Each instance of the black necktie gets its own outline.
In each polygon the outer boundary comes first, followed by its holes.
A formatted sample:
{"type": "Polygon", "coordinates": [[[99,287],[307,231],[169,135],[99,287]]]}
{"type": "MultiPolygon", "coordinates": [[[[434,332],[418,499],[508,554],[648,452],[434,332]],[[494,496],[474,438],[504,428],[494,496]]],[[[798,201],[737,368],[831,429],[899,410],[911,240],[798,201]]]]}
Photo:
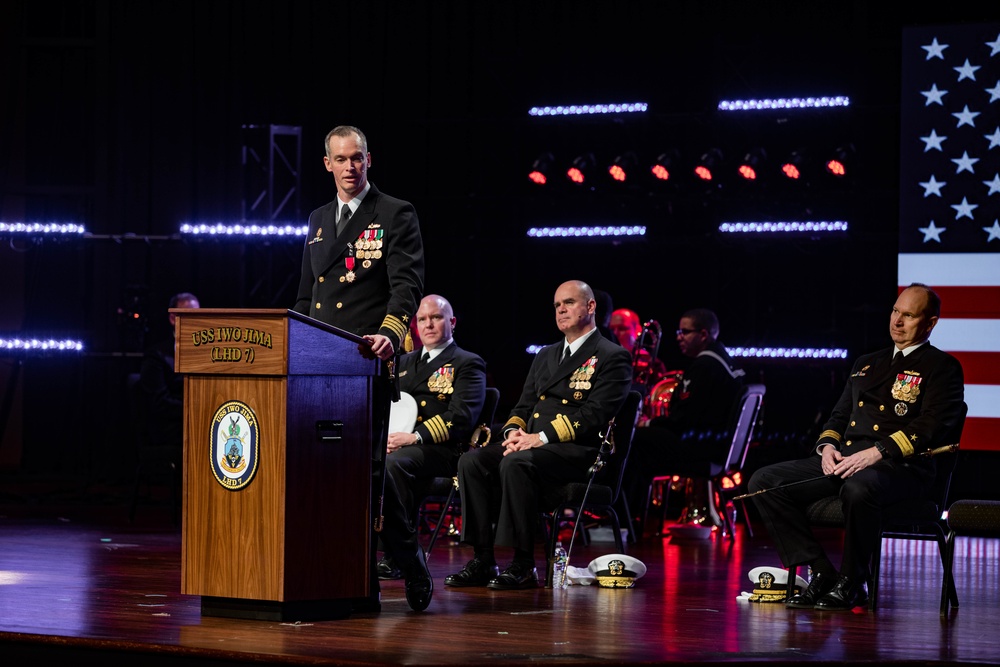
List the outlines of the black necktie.
{"type": "Polygon", "coordinates": [[[425,351],[420,358],[418,362],[418,368],[421,368],[429,362],[429,353],[425,351]]]}
{"type": "Polygon", "coordinates": [[[564,349],[564,353],[560,361],[560,365],[562,365],[571,355],[570,348],[571,347],[567,346],[564,349]]]}
{"type": "Polygon", "coordinates": [[[902,366],[904,362],[905,356],[900,350],[894,353],[891,365],[891,369],[896,369],[902,366]]]}
{"type": "Polygon", "coordinates": [[[348,204],[344,204],[342,208],[339,222],[337,224],[337,236],[339,237],[351,216],[351,210],[348,204]]]}

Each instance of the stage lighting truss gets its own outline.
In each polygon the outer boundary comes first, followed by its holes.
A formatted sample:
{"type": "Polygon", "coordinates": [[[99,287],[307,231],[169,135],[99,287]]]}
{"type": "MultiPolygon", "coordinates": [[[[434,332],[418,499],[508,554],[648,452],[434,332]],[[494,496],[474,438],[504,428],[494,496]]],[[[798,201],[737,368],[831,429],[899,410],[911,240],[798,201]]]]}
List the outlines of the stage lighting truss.
{"type": "Polygon", "coordinates": [[[554,155],[550,152],[545,152],[540,155],[535,160],[528,175],[529,180],[537,185],[542,186],[546,185],[551,175],[552,166],[554,162],[554,155]]]}

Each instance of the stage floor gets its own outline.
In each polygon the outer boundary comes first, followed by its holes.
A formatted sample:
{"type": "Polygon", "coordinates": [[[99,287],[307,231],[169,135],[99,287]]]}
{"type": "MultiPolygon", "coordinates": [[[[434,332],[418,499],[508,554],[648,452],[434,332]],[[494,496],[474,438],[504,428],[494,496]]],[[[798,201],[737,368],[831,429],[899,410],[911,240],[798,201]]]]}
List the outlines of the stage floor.
{"type": "MultiPolygon", "coordinates": [[[[27,665],[29,660],[96,660],[101,664],[202,665],[245,664],[444,665],[519,664],[541,662],[581,665],[655,663],[812,663],[881,662],[899,664],[1000,664],[1000,540],[989,538],[957,538],[956,576],[960,608],[943,617],[939,613],[942,568],[934,543],[888,540],[884,546],[879,609],[840,613],[785,609],[782,604],[759,604],[736,600],[753,586],[747,574],[755,566],[779,564],[761,527],[752,538],[741,524],[734,542],[716,534],[705,540],[647,537],[626,549],[649,568],[633,589],[616,590],[590,586],[508,592],[443,587],[443,578],[463,565],[472,554],[446,537],[438,541],[429,561],[436,588],[430,608],[421,614],[409,611],[400,581],[382,582],[382,611],[322,622],[273,622],[202,616],[199,597],[180,595],[181,536],[163,507],[140,507],[136,525],[127,523],[127,507],[111,505],[89,513],[80,506],[0,509],[0,648],[6,664],[27,665]]],[[[584,568],[592,558],[616,551],[612,542],[593,542],[585,548],[577,538],[570,564],[584,568]]],[[[826,536],[836,563],[840,535],[832,530],[826,536]]]]}

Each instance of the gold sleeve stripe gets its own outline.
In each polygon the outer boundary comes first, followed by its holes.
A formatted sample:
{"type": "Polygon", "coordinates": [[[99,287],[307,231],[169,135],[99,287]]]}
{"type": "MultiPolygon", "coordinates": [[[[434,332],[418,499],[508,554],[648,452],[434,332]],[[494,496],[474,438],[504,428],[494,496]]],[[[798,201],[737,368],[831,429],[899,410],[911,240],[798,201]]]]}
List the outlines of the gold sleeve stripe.
{"type": "Polygon", "coordinates": [[[386,328],[392,331],[400,341],[404,340],[408,330],[408,326],[399,318],[390,314],[391,315],[386,315],[381,326],[382,328],[386,328]]]}
{"type": "Polygon", "coordinates": [[[911,443],[905,434],[901,431],[897,431],[890,436],[890,438],[900,449],[904,458],[914,454],[914,449],[911,443]]]}
{"type": "Polygon", "coordinates": [[[423,423],[428,428],[434,443],[443,443],[448,441],[450,436],[448,428],[443,419],[440,415],[437,415],[423,423]]]}
{"type": "Polygon", "coordinates": [[[526,422],[522,419],[518,417],[510,417],[506,424],[504,426],[502,430],[506,431],[509,427],[525,429],[526,427],[526,422]]]}
{"type": "Polygon", "coordinates": [[[826,430],[819,435],[819,440],[826,438],[830,438],[840,443],[842,438],[841,434],[833,430],[826,430]]]}
{"type": "Polygon", "coordinates": [[[563,415],[558,415],[551,423],[556,432],[560,442],[572,442],[575,438],[575,430],[569,418],[563,415]]]}

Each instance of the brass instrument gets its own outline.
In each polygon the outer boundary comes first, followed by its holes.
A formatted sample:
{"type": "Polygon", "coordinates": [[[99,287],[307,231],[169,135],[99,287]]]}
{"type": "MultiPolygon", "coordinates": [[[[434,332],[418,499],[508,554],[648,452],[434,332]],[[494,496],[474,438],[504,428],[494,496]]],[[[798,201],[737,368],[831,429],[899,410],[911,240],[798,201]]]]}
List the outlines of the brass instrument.
{"type": "Polygon", "coordinates": [[[644,324],[640,334],[636,341],[632,351],[633,367],[633,383],[642,387],[647,390],[655,384],[657,371],[655,365],[662,336],[662,328],[656,320],[649,320],[644,324]]]}
{"type": "Polygon", "coordinates": [[[649,320],[644,325],[632,351],[633,365],[633,383],[644,395],[642,415],[647,421],[656,417],[662,417],[668,414],[670,400],[676,387],[681,383],[682,371],[678,370],[666,371],[658,356],[662,332],[661,324],[654,320],[649,320]]]}

